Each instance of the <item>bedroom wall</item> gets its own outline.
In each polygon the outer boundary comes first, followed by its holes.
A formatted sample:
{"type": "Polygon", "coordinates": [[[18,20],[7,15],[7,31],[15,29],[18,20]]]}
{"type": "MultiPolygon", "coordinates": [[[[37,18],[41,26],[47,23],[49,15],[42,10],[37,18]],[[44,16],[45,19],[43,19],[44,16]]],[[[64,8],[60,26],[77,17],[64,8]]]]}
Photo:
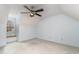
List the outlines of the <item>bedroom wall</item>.
{"type": "Polygon", "coordinates": [[[8,15],[9,9],[8,5],[0,5],[0,46],[6,45],[7,41],[6,40],[6,26],[8,15]]]}
{"type": "Polygon", "coordinates": [[[35,24],[39,21],[38,17],[31,18],[25,15],[21,15],[21,16],[20,20],[21,18],[19,25],[19,41],[22,41],[31,39],[36,37],[35,32],[35,24]]]}
{"type": "Polygon", "coordinates": [[[47,18],[40,22],[39,23],[37,27],[38,31],[38,38],[44,39],[50,41],[61,43],[73,46],[79,47],[79,22],[78,22],[72,18],[68,16],[61,14],[60,15],[54,16],[47,18]]]}

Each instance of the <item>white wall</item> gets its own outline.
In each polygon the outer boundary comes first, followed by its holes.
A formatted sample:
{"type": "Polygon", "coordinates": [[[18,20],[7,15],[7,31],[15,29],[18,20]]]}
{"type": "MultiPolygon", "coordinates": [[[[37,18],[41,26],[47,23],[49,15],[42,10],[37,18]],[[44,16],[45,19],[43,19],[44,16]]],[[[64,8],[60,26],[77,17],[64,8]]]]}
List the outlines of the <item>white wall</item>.
{"type": "Polygon", "coordinates": [[[8,5],[0,5],[0,46],[2,46],[6,44],[7,43],[6,38],[6,26],[7,20],[9,9],[8,5]]]}
{"type": "Polygon", "coordinates": [[[36,37],[35,32],[35,24],[39,21],[38,17],[35,17],[31,18],[26,15],[21,15],[21,16],[19,24],[19,41],[28,40],[36,37]]]}
{"type": "Polygon", "coordinates": [[[79,47],[79,22],[75,21],[75,20],[68,16],[64,15],[60,14],[62,15],[53,16],[49,18],[45,19],[39,23],[37,27],[38,29],[38,38],[39,38],[51,41],[56,42],[63,43],[69,45],[75,46],[79,47]]]}
{"type": "Polygon", "coordinates": [[[18,41],[22,41],[27,40],[34,38],[35,38],[34,29],[34,25],[28,27],[27,26],[23,26],[21,27],[20,25],[19,29],[20,27],[19,32],[19,37],[18,41]]]}

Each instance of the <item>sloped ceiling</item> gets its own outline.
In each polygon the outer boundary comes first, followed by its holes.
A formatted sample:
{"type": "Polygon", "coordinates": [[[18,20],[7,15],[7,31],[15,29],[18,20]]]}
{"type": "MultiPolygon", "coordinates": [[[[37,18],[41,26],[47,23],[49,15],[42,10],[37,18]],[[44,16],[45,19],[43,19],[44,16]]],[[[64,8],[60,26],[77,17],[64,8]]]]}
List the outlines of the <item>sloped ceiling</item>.
{"type": "Polygon", "coordinates": [[[64,14],[69,16],[75,19],[75,20],[79,20],[79,4],[45,4],[39,7],[42,7],[46,10],[43,12],[43,16],[42,19],[45,18],[49,17],[60,14],[64,14]]]}
{"type": "MultiPolygon", "coordinates": [[[[40,14],[44,17],[39,17],[37,18],[42,19],[52,16],[54,16],[61,13],[61,11],[59,7],[59,5],[53,4],[25,4],[25,5],[30,6],[34,6],[34,9],[37,10],[41,8],[45,9],[44,10],[44,12],[40,12],[39,14],[40,14]]],[[[14,15],[20,14],[20,12],[24,11],[26,11],[24,12],[29,11],[23,7],[24,5],[24,4],[19,5],[15,4],[16,5],[9,5],[10,9],[9,14],[13,14],[14,15]]]]}
{"type": "MultiPolygon", "coordinates": [[[[60,14],[64,14],[69,16],[75,19],[75,20],[79,20],[79,4],[40,4],[36,5],[38,4],[34,5],[34,4],[32,5],[36,7],[36,9],[43,8],[44,8],[44,12],[39,13],[43,15],[44,16],[39,19],[43,19],[53,16],[60,14]]],[[[28,4],[28,6],[29,6],[29,5],[28,4]]]]}
{"type": "Polygon", "coordinates": [[[42,19],[46,18],[60,14],[61,14],[61,12],[60,8],[58,4],[44,4],[38,8],[44,8],[44,12],[41,14],[43,15],[42,19]]]}
{"type": "Polygon", "coordinates": [[[21,13],[19,12],[25,11],[29,11],[23,7],[25,5],[30,6],[34,6],[35,11],[36,10],[42,8],[44,9],[44,12],[40,12],[39,14],[40,14],[44,17],[38,17],[38,19],[43,19],[53,16],[57,15],[62,13],[70,16],[74,18],[79,20],[79,4],[59,4],[61,5],[57,4],[16,4],[12,5],[9,5],[10,9],[9,14],[17,15],[21,13]]]}
{"type": "Polygon", "coordinates": [[[63,13],[68,15],[76,19],[77,20],[79,20],[79,4],[63,4],[61,5],[60,6],[61,10],[63,13]]]}
{"type": "MultiPolygon", "coordinates": [[[[42,19],[52,16],[54,16],[61,13],[61,12],[60,8],[58,4],[26,4],[26,6],[30,6],[28,7],[33,6],[34,6],[34,9],[37,10],[41,8],[45,9],[43,10],[45,11],[38,13],[42,15],[43,16],[38,18],[41,19],[42,19]]],[[[26,12],[26,9],[25,10],[26,12]]],[[[27,9],[27,11],[28,11],[28,10],[27,9]]]]}

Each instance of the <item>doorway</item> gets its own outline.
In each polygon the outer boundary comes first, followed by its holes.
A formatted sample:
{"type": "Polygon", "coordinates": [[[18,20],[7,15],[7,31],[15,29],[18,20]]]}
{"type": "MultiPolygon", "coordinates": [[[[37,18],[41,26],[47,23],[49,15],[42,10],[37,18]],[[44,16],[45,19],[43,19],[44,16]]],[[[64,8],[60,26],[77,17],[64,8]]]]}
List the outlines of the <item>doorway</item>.
{"type": "Polygon", "coordinates": [[[6,35],[8,43],[11,42],[13,42],[17,40],[16,37],[17,36],[16,33],[16,18],[9,18],[7,21],[7,28],[6,33],[7,31],[7,37],[6,35]]]}

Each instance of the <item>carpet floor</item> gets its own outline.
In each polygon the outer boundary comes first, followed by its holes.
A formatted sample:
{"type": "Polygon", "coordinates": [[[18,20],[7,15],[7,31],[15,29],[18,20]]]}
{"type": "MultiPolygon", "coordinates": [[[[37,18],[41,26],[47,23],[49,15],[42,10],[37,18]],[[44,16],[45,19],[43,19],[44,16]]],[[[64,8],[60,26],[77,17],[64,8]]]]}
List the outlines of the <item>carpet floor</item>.
{"type": "Polygon", "coordinates": [[[26,41],[20,42],[15,42],[7,44],[6,46],[0,49],[0,53],[9,54],[25,54],[23,53],[28,54],[78,54],[79,52],[79,48],[70,46],[57,43],[48,41],[47,40],[37,39],[39,38],[35,39],[31,39],[26,41]]]}

